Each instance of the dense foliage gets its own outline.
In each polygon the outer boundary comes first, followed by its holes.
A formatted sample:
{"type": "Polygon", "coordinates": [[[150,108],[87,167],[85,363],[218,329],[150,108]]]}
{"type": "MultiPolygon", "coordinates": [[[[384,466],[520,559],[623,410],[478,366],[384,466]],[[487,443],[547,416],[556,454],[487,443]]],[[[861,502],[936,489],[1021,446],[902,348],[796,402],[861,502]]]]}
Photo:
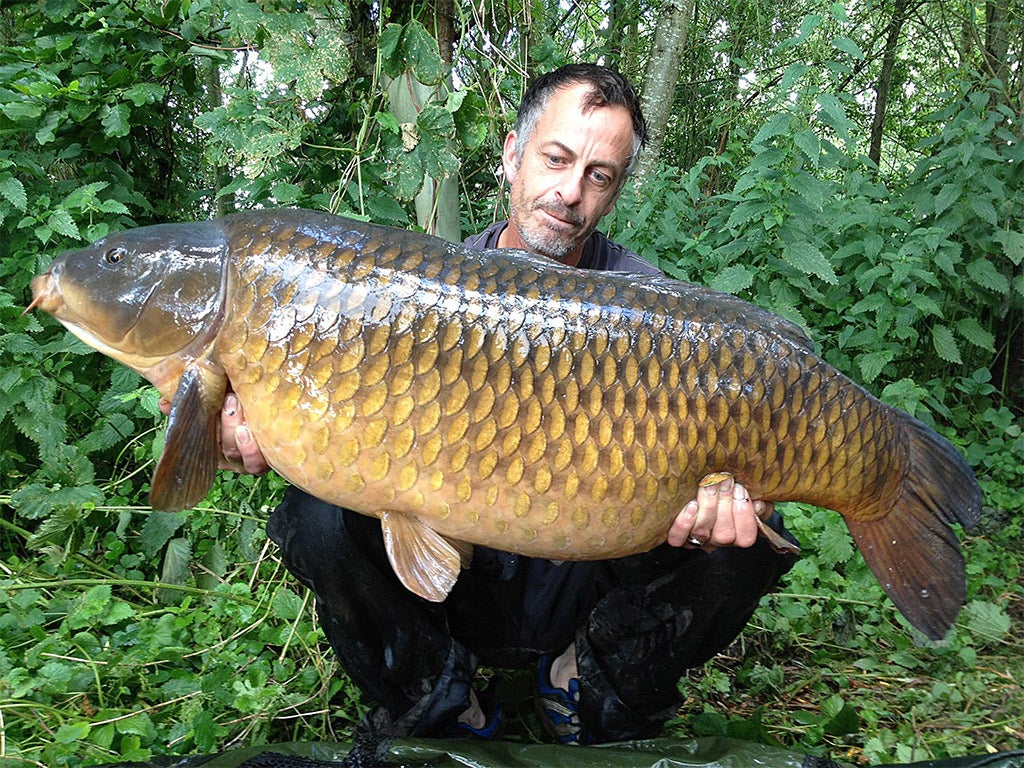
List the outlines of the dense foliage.
{"type": "MultiPolygon", "coordinates": [[[[647,3],[395,6],[323,1],[182,0],[91,3],[21,0],[0,8],[0,551],[0,757],[32,766],[84,765],[280,740],[347,739],[365,706],[324,649],[308,597],[282,569],[262,528],[282,481],[225,474],[199,510],[172,516],[146,507],[148,477],[162,441],[156,395],[138,376],[87,350],[47,317],[25,314],[29,281],[55,252],[130,226],[211,216],[238,207],[300,204],[405,227],[423,225],[412,204],[424,183],[458,182],[459,204],[432,203],[470,234],[503,213],[496,158],[527,76],[572,59],[612,61],[639,82],[655,41],[647,3]],[[427,87],[411,118],[396,107],[403,84],[427,87]]],[[[806,326],[828,360],[884,398],[932,424],[964,451],[986,491],[985,521],[964,540],[970,578],[968,603],[950,637],[933,644],[912,632],[886,601],[837,516],[794,504],[785,513],[807,552],[782,592],[769,598],[739,643],[684,683],[688,698],[672,728],[676,734],[732,734],[861,762],[887,762],[1022,747],[1024,558],[1024,147],[1021,112],[1024,22],[1007,3],[942,3],[868,3],[845,12],[840,4],[729,3],[693,14],[659,162],[631,188],[608,223],[611,234],[675,275],[740,294],[806,326]],[[873,120],[892,29],[897,31],[885,119],[873,120]],[[870,159],[874,122],[881,126],[880,159],[870,159]]],[[[523,735],[536,733],[524,714],[523,735]]]]}

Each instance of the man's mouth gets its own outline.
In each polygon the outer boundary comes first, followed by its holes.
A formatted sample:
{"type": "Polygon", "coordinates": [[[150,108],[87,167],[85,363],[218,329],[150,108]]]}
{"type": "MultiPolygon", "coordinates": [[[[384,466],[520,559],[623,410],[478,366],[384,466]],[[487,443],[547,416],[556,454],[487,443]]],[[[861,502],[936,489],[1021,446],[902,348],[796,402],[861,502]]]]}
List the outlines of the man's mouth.
{"type": "Polygon", "coordinates": [[[549,225],[559,228],[572,228],[579,227],[583,222],[580,216],[570,209],[560,206],[541,204],[534,207],[545,214],[549,222],[549,225]]]}

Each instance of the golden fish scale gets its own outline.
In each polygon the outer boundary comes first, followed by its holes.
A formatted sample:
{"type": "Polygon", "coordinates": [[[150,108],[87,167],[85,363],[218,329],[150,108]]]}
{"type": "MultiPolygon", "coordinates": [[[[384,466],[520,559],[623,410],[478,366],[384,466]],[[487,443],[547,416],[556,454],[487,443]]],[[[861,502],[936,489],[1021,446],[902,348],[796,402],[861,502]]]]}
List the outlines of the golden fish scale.
{"type": "Polygon", "coordinates": [[[473,542],[555,557],[608,557],[642,551],[662,542],[670,522],[707,472],[732,471],[757,495],[780,500],[797,497],[844,512],[846,500],[881,491],[888,470],[872,447],[894,439],[884,411],[798,344],[744,324],[743,317],[713,319],[700,297],[625,280],[443,246],[413,234],[387,230],[387,240],[375,241],[372,226],[329,238],[278,227],[272,232],[249,227],[244,235],[231,233],[235,264],[228,315],[216,349],[268,459],[287,479],[332,502],[373,515],[391,509],[416,515],[444,534],[473,542]]]}

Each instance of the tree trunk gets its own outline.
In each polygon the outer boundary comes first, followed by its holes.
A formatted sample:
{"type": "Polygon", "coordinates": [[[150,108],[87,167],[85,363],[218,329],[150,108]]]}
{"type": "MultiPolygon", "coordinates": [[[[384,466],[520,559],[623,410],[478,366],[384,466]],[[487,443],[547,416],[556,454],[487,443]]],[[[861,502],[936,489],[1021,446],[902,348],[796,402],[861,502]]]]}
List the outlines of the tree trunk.
{"type": "Polygon", "coordinates": [[[695,0],[667,0],[663,6],[657,20],[651,55],[648,63],[641,96],[642,107],[648,124],[649,136],[648,147],[641,159],[638,175],[641,179],[651,174],[660,157],[667,127],[672,111],[681,57],[687,41],[687,34],[694,7],[695,0]]]}
{"type": "Polygon", "coordinates": [[[879,170],[882,144],[888,97],[891,87],[893,71],[901,32],[906,19],[909,0],[895,0],[893,12],[888,28],[881,69],[876,85],[876,100],[870,135],[869,158],[874,165],[876,176],[879,170]]]}
{"type": "MultiPolygon", "coordinates": [[[[230,181],[229,169],[224,164],[218,164],[212,169],[213,177],[213,185],[214,203],[217,216],[221,217],[233,212],[235,208],[235,195],[221,195],[221,191],[230,181]]],[[[208,64],[209,69],[207,75],[207,91],[210,110],[214,109],[223,105],[224,101],[221,77],[220,64],[217,59],[211,58],[208,64]]]]}
{"type": "MultiPolygon", "coordinates": [[[[440,180],[425,176],[423,185],[414,199],[417,223],[424,231],[455,242],[461,240],[460,214],[457,178],[451,177],[440,180]]],[[[428,86],[419,82],[411,72],[407,71],[388,84],[389,110],[400,124],[415,124],[417,117],[423,106],[440,95],[442,86],[428,86]]]]}
{"type": "Polygon", "coordinates": [[[1009,85],[1008,81],[1009,71],[1008,53],[1009,47],[1008,24],[1009,0],[992,0],[986,4],[986,36],[984,57],[988,71],[992,77],[1000,80],[1005,87],[1009,85]]]}
{"type": "MultiPolygon", "coordinates": [[[[433,29],[436,36],[440,57],[449,70],[444,82],[437,86],[429,86],[419,82],[409,69],[387,85],[391,112],[400,124],[415,123],[419,113],[425,104],[442,97],[445,90],[452,91],[451,68],[454,39],[454,0],[434,0],[428,18],[424,18],[427,29],[433,29]]],[[[424,231],[455,242],[461,240],[460,202],[457,176],[439,180],[426,176],[422,187],[414,200],[417,223],[424,231]]],[[[412,13],[417,9],[410,3],[408,8],[412,13]]]]}

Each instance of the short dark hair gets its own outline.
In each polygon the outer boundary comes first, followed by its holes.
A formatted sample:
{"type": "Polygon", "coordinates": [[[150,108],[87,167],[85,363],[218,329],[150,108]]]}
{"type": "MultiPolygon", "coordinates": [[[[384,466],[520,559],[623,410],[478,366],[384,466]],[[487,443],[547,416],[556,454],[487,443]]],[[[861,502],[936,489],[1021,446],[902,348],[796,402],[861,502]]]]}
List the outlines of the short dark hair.
{"type": "Polygon", "coordinates": [[[627,168],[627,174],[634,168],[640,151],[647,141],[647,125],[642,113],[639,99],[631,83],[619,73],[598,64],[585,63],[566,65],[538,77],[531,83],[520,104],[514,128],[517,135],[517,155],[521,159],[524,148],[552,94],[561,88],[578,84],[588,84],[592,89],[584,96],[583,105],[584,110],[607,106],[625,106],[631,115],[634,134],[634,150],[627,168]]]}

